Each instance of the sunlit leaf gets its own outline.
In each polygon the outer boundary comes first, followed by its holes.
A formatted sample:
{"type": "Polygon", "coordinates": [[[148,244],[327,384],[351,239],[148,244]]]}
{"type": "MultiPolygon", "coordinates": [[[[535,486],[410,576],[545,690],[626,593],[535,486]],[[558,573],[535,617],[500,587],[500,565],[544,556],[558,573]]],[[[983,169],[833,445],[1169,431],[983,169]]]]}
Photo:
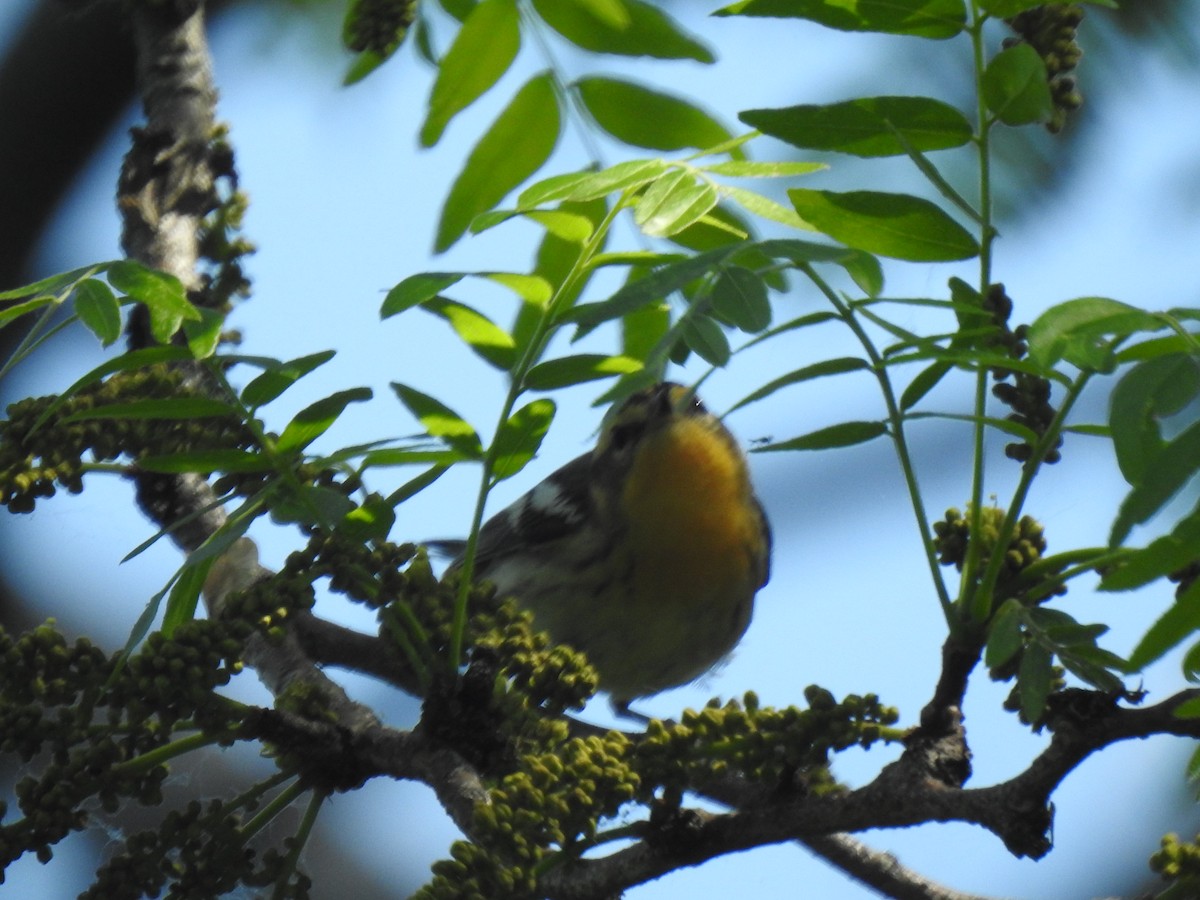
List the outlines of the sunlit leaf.
{"type": "Polygon", "coordinates": [[[533,0],[533,7],[544,21],[569,41],[591,52],[630,56],[647,56],[666,59],[692,59],[706,63],[714,62],[714,56],[700,41],[687,34],[678,24],[656,6],[635,0],[533,0]]]}
{"type": "Polygon", "coordinates": [[[459,337],[480,357],[503,372],[509,370],[516,360],[516,350],[513,338],[505,331],[481,313],[467,305],[440,297],[435,297],[423,302],[423,307],[447,321],[459,337]]]}
{"type": "Polygon", "coordinates": [[[635,221],[644,233],[651,236],[667,236],[681,231],[695,223],[716,206],[719,198],[713,184],[696,180],[690,173],[675,169],[650,185],[635,208],[635,221]]]}
{"type": "Polygon", "coordinates": [[[580,354],[548,360],[533,367],[526,375],[523,385],[531,390],[554,390],[562,387],[639,371],[642,367],[641,361],[627,356],[608,356],[600,354],[580,354]]]}
{"type": "Polygon", "coordinates": [[[319,400],[297,413],[287,425],[276,442],[276,449],[283,454],[302,449],[330,428],[350,403],[361,402],[371,399],[372,391],[368,388],[363,387],[340,391],[319,400]]]}
{"type": "Polygon", "coordinates": [[[512,414],[499,429],[494,440],[494,463],[491,476],[497,482],[517,474],[535,456],[552,421],[556,410],[554,402],[548,399],[535,399],[512,414]]]}
{"type": "Polygon", "coordinates": [[[393,382],[391,386],[401,401],[418,420],[431,436],[442,440],[451,447],[475,459],[482,458],[482,445],[476,430],[454,411],[436,399],[404,384],[393,382]]]}
{"type": "Polygon", "coordinates": [[[772,178],[800,176],[827,169],[827,165],[823,163],[798,161],[765,161],[731,160],[706,165],[701,168],[706,172],[729,177],[772,178]]]}
{"type": "Polygon", "coordinates": [[[491,209],[511,191],[541,167],[556,145],[560,133],[561,117],[552,77],[548,72],[533,78],[524,85],[475,146],[454,183],[442,211],[435,243],[435,252],[443,252],[459,239],[477,215],[491,209]]]}
{"type": "Polygon", "coordinates": [[[199,320],[200,314],[187,297],[186,291],[179,279],[172,275],[148,268],[132,260],[122,260],[109,265],[106,275],[109,283],[146,307],[149,313],[151,332],[156,341],[165,345],[179,329],[184,320],[199,320]]]}
{"type": "Polygon", "coordinates": [[[1168,324],[1160,317],[1121,302],[1103,297],[1086,297],[1063,302],[1047,309],[1030,326],[1027,336],[1030,359],[1047,369],[1062,359],[1082,369],[1105,370],[1111,366],[1112,356],[1109,339],[1139,332],[1160,330],[1168,324]]]}
{"type": "Polygon", "coordinates": [[[450,120],[494,85],[510,66],[520,48],[520,24],[516,0],[482,0],[470,13],[439,64],[436,80],[430,94],[428,112],[420,131],[421,144],[427,147],[437,143],[450,120]]]}
{"type": "Polygon", "coordinates": [[[121,333],[120,305],[116,297],[107,284],[97,279],[90,278],[77,283],[74,292],[74,306],[81,322],[99,338],[103,346],[108,347],[118,339],[121,333]]]}
{"type": "Polygon", "coordinates": [[[658,150],[701,149],[729,138],[731,133],[709,114],[685,100],[625,80],[596,76],[576,80],[574,87],[591,116],[601,128],[617,139],[634,146],[658,150]]]}
{"type": "Polygon", "coordinates": [[[385,319],[418,305],[440,293],[444,289],[455,284],[465,277],[465,273],[425,272],[407,277],[389,291],[381,308],[381,318],[385,319]]]}
{"type": "Polygon", "coordinates": [[[989,63],[984,73],[981,88],[987,106],[1003,123],[1014,126],[1046,121],[1050,118],[1053,108],[1045,63],[1032,45],[1022,42],[1000,52],[989,63]]]}
{"type": "Polygon", "coordinates": [[[304,356],[273,366],[254,378],[242,391],[241,400],[247,407],[254,409],[273,401],[304,376],[332,359],[337,351],[328,350],[304,356]]]}
{"type": "Polygon", "coordinates": [[[518,208],[529,209],[549,202],[560,201],[584,201],[605,197],[614,192],[648,183],[665,173],[670,168],[666,161],[658,159],[626,161],[597,172],[582,172],[553,176],[532,185],[518,196],[518,208]]]}

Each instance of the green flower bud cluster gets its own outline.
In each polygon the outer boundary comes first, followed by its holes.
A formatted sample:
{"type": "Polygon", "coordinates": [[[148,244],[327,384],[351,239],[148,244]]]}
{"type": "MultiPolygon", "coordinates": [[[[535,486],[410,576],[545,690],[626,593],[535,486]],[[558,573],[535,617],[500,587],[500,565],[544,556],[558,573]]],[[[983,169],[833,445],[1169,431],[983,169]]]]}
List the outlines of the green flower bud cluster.
{"type": "Polygon", "coordinates": [[[801,784],[808,793],[841,790],[828,772],[829,752],[897,738],[889,729],[898,719],[896,710],[882,706],[874,695],[850,696],[839,702],[826,690],[814,686],[806,690],[809,710],[762,708],[754,694],[722,705],[716,700],[700,711],[686,711],[678,724],[653,719],[642,737],[617,732],[543,742],[540,749],[518,756],[516,770],[503,777],[491,793],[491,803],[477,808],[475,842],[458,841],[452,848],[452,858],[435,864],[433,880],[416,896],[425,900],[535,897],[537,874],[605,839],[599,823],[615,816],[628,804],[637,802],[653,810],[648,827],[654,828],[655,814],[677,809],[685,791],[726,775],[740,775],[776,786],[801,784]]]}
{"type": "Polygon", "coordinates": [[[172,420],[123,418],[102,418],[65,421],[71,415],[93,411],[111,404],[190,396],[178,373],[158,365],[140,370],[118,373],[103,382],[87,385],[65,401],[48,420],[35,430],[34,426],[57,397],[28,398],[9,405],[6,420],[0,421],[0,503],[14,512],[32,512],[38,499],[52,497],[60,485],[72,493],[80,493],[85,465],[82,457],[89,451],[96,462],[193,450],[253,446],[253,437],[231,410],[230,416],[172,420]]]}
{"type": "Polygon", "coordinates": [[[221,679],[220,657],[241,647],[223,637],[223,626],[195,622],[196,628],[179,627],[176,640],[153,639],[117,673],[115,663],[83,638],[71,646],[51,622],[14,639],[0,631],[0,682],[6,687],[0,698],[0,751],[14,754],[27,763],[42,753],[49,760],[36,775],[27,775],[18,782],[15,793],[24,818],[0,827],[0,865],[31,851],[44,860],[51,856],[50,846],[88,823],[84,803],[95,796],[105,811],[116,811],[123,796],[148,806],[161,802],[161,785],[168,771],[162,764],[130,762],[166,745],[178,719],[186,716],[198,721],[212,704],[207,690],[221,679]]]}
{"type": "Polygon", "coordinates": [[[186,900],[222,896],[240,886],[268,887],[289,876],[294,880],[273,892],[272,897],[307,898],[311,882],[305,875],[289,872],[286,851],[291,839],[285,840],[284,854],[272,847],[263,854],[261,864],[255,867],[256,852],[246,845],[243,808],[253,809],[258,795],[252,790],[250,802],[192,801],[183,809],[170,810],[154,829],[133,834],[125,840],[119,852],[101,866],[91,887],[80,895],[80,900],[108,900],[160,895],[166,886],[165,897],[186,900]]]}
{"type": "Polygon", "coordinates": [[[241,653],[251,628],[242,621],[191,620],[180,624],[168,639],[160,632],[151,633],[140,650],[128,659],[122,675],[112,686],[109,702],[122,708],[129,722],[138,723],[155,716],[162,726],[171,731],[180,720],[188,720],[213,733],[230,728],[228,709],[215,691],[242,670],[241,653]]]}
{"type": "MultiPolygon", "coordinates": [[[[1004,560],[996,585],[996,595],[999,600],[1021,595],[1037,585],[1023,584],[1021,576],[1025,569],[1042,558],[1047,547],[1043,526],[1030,516],[1023,516],[1018,522],[1004,555],[1004,560]]],[[[967,516],[954,507],[946,510],[943,520],[933,523],[935,549],[941,565],[953,565],[961,572],[965,563],[970,532],[970,505],[967,516]]],[[[986,568],[994,552],[1005,516],[1004,511],[996,507],[985,507],[981,512],[980,568],[986,568]]],[[[1052,593],[1059,594],[1065,593],[1065,586],[1060,586],[1052,593]]]]}
{"type": "MultiPolygon", "coordinates": [[[[996,398],[1013,409],[1007,420],[1030,429],[1040,437],[1053,423],[1057,411],[1049,404],[1050,380],[1031,374],[997,366],[991,370],[996,383],[991,391],[996,398]],[[1012,376],[1013,384],[1007,381],[1012,376]]],[[[982,300],[983,309],[991,315],[998,330],[989,343],[997,346],[1014,359],[1022,359],[1027,353],[1026,338],[1029,326],[1021,325],[1012,330],[1008,323],[1014,305],[1001,282],[990,285],[982,300]]],[[[1023,463],[1031,458],[1034,448],[1032,444],[1023,441],[1006,444],[1006,456],[1023,463]]],[[[1058,449],[1062,444],[1061,435],[1054,446],[1046,455],[1045,462],[1057,463],[1062,456],[1058,449]]]]}
{"type": "Polygon", "coordinates": [[[1173,832],[1162,837],[1160,850],[1152,855],[1149,862],[1150,868],[1172,884],[1172,888],[1163,895],[1182,898],[1200,895],[1200,834],[1191,842],[1185,843],[1173,832]]]}
{"type": "Polygon", "coordinates": [[[875,695],[849,695],[839,703],[829,691],[810,685],[805,691],[809,709],[761,707],[755,694],[748,692],[740,703],[732,699],[722,706],[714,699],[702,711],[686,710],[678,724],[654,720],[649,724],[645,739],[637,743],[635,766],[643,785],[651,789],[666,787],[668,794],[678,796],[689,786],[733,773],[771,785],[779,785],[801,776],[809,791],[837,790],[828,772],[829,753],[857,745],[866,748],[881,739],[889,739],[884,729],[899,720],[896,709],[882,706],[875,695]]]}
{"type": "Polygon", "coordinates": [[[417,0],[354,0],[344,21],[343,42],[347,48],[355,52],[371,51],[386,59],[399,47],[415,18],[417,0]]]}
{"type": "Polygon", "coordinates": [[[629,765],[630,738],[616,731],[600,736],[568,739],[550,751],[525,755],[519,761],[519,769],[504,777],[491,794],[492,803],[478,807],[476,814],[476,843],[458,841],[451,847],[452,859],[435,863],[433,881],[414,896],[427,900],[534,896],[537,871],[557,853],[575,854],[595,840],[600,820],[615,815],[621,806],[633,800],[638,790],[638,778],[629,765]]]}
{"type": "Polygon", "coordinates": [[[210,270],[202,273],[201,298],[199,304],[205,308],[228,312],[234,297],[249,296],[250,283],[242,267],[242,260],[256,251],[252,243],[239,236],[248,204],[248,196],[236,189],[237,179],[232,146],[228,140],[228,127],[222,124],[217,126],[209,147],[209,163],[215,182],[220,186],[222,178],[231,186],[227,194],[220,197],[215,207],[202,221],[197,232],[198,248],[201,258],[210,264],[210,270]]]}
{"type": "Polygon", "coordinates": [[[1046,127],[1052,133],[1058,133],[1064,127],[1067,115],[1081,107],[1083,99],[1072,73],[1080,61],[1083,53],[1076,40],[1076,31],[1084,16],[1083,5],[1072,3],[1048,3],[1026,10],[1006,21],[1020,37],[1007,39],[1005,46],[1021,41],[1030,44],[1044,61],[1055,111],[1046,127]]]}

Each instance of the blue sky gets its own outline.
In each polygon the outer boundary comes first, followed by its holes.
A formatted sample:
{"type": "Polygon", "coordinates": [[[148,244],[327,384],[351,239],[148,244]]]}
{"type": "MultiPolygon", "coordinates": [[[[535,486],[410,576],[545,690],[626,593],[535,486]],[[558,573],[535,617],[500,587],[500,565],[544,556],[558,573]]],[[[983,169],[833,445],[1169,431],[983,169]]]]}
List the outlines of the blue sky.
{"type": "MultiPolygon", "coordinates": [[[[442,146],[425,153],[415,147],[431,73],[407,51],[357,88],[341,89],[333,25],[319,33],[247,4],[219,19],[211,33],[222,119],[230,123],[243,186],[252,196],[246,234],[261,248],[250,264],[256,294],[231,319],[245,334],[244,352],[286,358],[335,347],[339,356],[267,413],[274,428],[313,399],[355,384],[375,388],[376,401],[350,410],[323,448],[416,430],[386,386],[395,379],[436,394],[481,428],[490,427],[504,390],[499,378],[457,343],[442,323],[416,312],[380,323],[377,309],[386,289],[417,270],[528,269],[537,232],[519,224],[465,240],[440,259],[429,256],[439,206],[471,143],[523,80],[546,64],[531,45],[497,90],[452,123],[442,146]]],[[[777,534],[773,580],[759,595],[754,622],[731,662],[699,683],[646,700],[639,708],[658,716],[754,688],[767,704],[799,703],[803,687],[814,681],[838,693],[877,691],[911,723],[936,680],[942,631],[899,474],[884,442],[833,453],[754,456],[753,473],[777,534]]],[[[1193,261],[1200,242],[1200,182],[1195,153],[1200,96],[1191,77],[1161,61],[1147,61],[1121,91],[1082,111],[1098,123],[1056,201],[1003,228],[995,267],[1026,322],[1051,302],[1100,294],[1153,308],[1197,304],[1193,261]]],[[[1158,739],[1112,749],[1082,765],[1057,794],[1056,849],[1041,863],[1013,860],[993,836],[963,825],[937,826],[866,836],[907,864],[955,888],[1031,900],[1079,900],[1120,890],[1119,873],[1139,873],[1164,829],[1191,827],[1179,801],[1185,745],[1158,739]]],[[[699,99],[733,126],[737,109],[936,89],[929,73],[967,71],[965,43],[929,45],[934,66],[886,69],[873,65],[904,41],[827,32],[802,23],[706,18],[676,5],[676,13],[719,52],[716,67],[592,59],[555,44],[555,56],[568,72],[623,74],[699,99]]],[[[71,631],[92,631],[112,647],[121,644],[140,609],[180,562],[165,545],[117,568],[117,561],[152,531],[133,510],[128,485],[93,478],[82,497],[56,499],[26,518],[0,520],[10,557],[33,563],[6,575],[71,631]],[[46,568],[43,547],[62,545],[72,564],[46,568]]],[[[725,858],[628,892],[632,900],[760,894],[852,900],[872,896],[794,846],[781,846],[725,858]]],[[[424,788],[382,783],[336,800],[326,815],[353,851],[386,866],[402,866],[404,855],[439,859],[453,833],[424,788]],[[415,815],[420,828],[395,826],[402,815],[415,815]]],[[[1053,550],[1102,542],[1122,483],[1105,448],[1076,437],[1067,444],[1064,463],[1039,479],[1029,510],[1044,522],[1053,550]]],[[[118,224],[111,200],[125,133],[121,128],[63,206],[37,262],[39,275],[118,255],[118,224]]],[[[727,423],[744,443],[767,435],[782,439],[846,419],[876,417],[881,405],[867,378],[815,382],[734,414],[727,423]]],[[[1044,742],[997,708],[1008,688],[976,678],[966,710],[978,785],[1011,776],[1044,742]]],[[[780,372],[855,349],[843,335],[821,330],[768,345],[706,381],[704,397],[718,412],[780,372]]],[[[586,385],[558,395],[560,413],[537,461],[494,494],[494,511],[590,444],[600,415],[588,405],[599,391],[586,385]]],[[[966,500],[967,432],[930,428],[913,434],[931,515],[966,500]]],[[[475,474],[464,469],[400,510],[397,538],[461,535],[469,522],[475,474]]],[[[1098,595],[1082,583],[1062,606],[1083,621],[1112,622],[1111,649],[1128,652],[1148,617],[1170,601],[1165,587],[1137,597],[1098,595]]],[[[0,389],[5,398],[58,389],[103,358],[93,340],[81,332],[60,336],[56,353],[16,371],[0,389]]],[[[901,162],[863,164],[834,157],[831,171],[804,184],[922,190],[901,162]]],[[[952,274],[974,280],[974,265],[887,266],[889,295],[941,297],[952,274]]],[[[8,883],[18,896],[46,889],[45,877],[88,877],[70,867],[21,865],[8,883]]],[[[412,706],[365,679],[349,679],[352,691],[402,722],[412,706]]],[[[854,785],[872,777],[888,750],[839,758],[834,771],[854,785]]],[[[264,527],[256,533],[267,565],[279,565],[296,538],[264,527]]],[[[577,131],[573,127],[545,174],[585,164],[577,131]]],[[[1145,687],[1166,693],[1181,682],[1174,657],[1148,672],[1145,687]]],[[[994,453],[988,489],[1004,499],[1018,472],[994,453]]],[[[462,296],[504,321],[510,300],[482,290],[462,296]]],[[[817,307],[810,291],[779,299],[777,318],[817,307]]],[[[752,147],[757,158],[782,156],[786,149],[763,140],[752,147]]],[[[1103,396],[1083,401],[1080,414],[1104,417],[1103,396]]],[[[948,408],[963,401],[948,390],[935,397],[948,408]]],[[[238,692],[262,699],[248,677],[238,692]]],[[[606,163],[628,152],[605,145],[606,163]]]]}

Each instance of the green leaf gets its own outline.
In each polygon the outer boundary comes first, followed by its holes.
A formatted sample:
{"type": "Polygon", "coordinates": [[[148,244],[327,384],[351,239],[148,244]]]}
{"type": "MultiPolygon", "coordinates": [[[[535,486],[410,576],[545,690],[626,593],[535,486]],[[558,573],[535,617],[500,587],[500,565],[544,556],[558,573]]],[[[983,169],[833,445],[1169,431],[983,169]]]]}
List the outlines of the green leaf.
{"type": "Polygon", "coordinates": [[[775,379],[741,399],[731,407],[726,414],[763,399],[784,387],[813,379],[855,371],[870,371],[871,365],[863,359],[848,357],[838,357],[806,366],[775,379]]]}
{"type": "Polygon", "coordinates": [[[670,307],[666,302],[649,304],[631,312],[622,317],[622,356],[645,363],[670,330],[670,307]]]}
{"type": "Polygon", "coordinates": [[[520,20],[515,0],[483,0],[471,11],[442,60],[429,99],[429,108],[420,132],[421,146],[429,147],[437,143],[451,119],[491,88],[510,67],[520,48],[520,20]]]}
{"type": "Polygon", "coordinates": [[[1052,654],[1050,650],[1039,643],[1032,643],[1026,647],[1020,663],[1018,675],[1018,690],[1022,712],[1028,722],[1035,722],[1040,719],[1053,683],[1052,654]]]}
{"type": "Polygon", "coordinates": [[[827,169],[827,165],[823,163],[794,161],[763,161],[731,160],[703,166],[702,170],[709,173],[731,177],[756,178],[772,178],[798,176],[809,174],[827,169]]]}
{"type": "Polygon", "coordinates": [[[361,387],[341,391],[317,401],[299,412],[287,425],[276,442],[275,449],[280,453],[288,453],[305,448],[314,440],[329,429],[350,403],[361,402],[371,399],[373,395],[369,388],[361,387]]]}
{"type": "Polygon", "coordinates": [[[342,533],[355,540],[362,541],[381,541],[386,539],[395,521],[395,511],[393,506],[379,494],[372,493],[359,505],[345,514],[339,528],[342,533]]]}
{"type": "Polygon", "coordinates": [[[269,506],[271,520],[279,524],[295,524],[329,527],[342,520],[355,508],[354,503],[342,492],[325,486],[306,484],[282,486],[271,495],[269,506]]]}
{"type": "Polygon", "coordinates": [[[887,433],[886,423],[875,421],[851,421],[816,430],[805,435],[785,441],[753,448],[752,452],[767,452],[791,450],[819,450],[850,446],[866,442],[887,433]]]}
{"type": "Polygon", "coordinates": [[[1200,579],[1191,584],[1173,604],[1151,627],[1134,648],[1128,659],[1127,672],[1137,672],[1159,659],[1176,646],[1200,629],[1200,579]]]}
{"type": "Polygon", "coordinates": [[[373,50],[366,50],[355,55],[347,69],[343,77],[342,83],[344,87],[349,87],[360,82],[385,63],[388,59],[382,54],[373,50]]]}
{"type": "Polygon", "coordinates": [[[1106,591],[1118,591],[1134,589],[1178,571],[1200,558],[1200,508],[1196,508],[1178,522],[1170,534],[1158,537],[1144,548],[1129,551],[1116,566],[1105,570],[1098,589],[1106,591]]]}
{"type": "Polygon", "coordinates": [[[843,193],[792,188],[788,193],[799,215],[822,232],[849,246],[880,255],[916,262],[937,262],[967,259],[978,255],[979,246],[972,235],[934,204],[926,200],[908,195],[861,191],[843,193]]]}
{"type": "Polygon", "coordinates": [[[651,184],[635,207],[635,221],[644,233],[651,236],[666,236],[683,230],[698,221],[716,205],[718,198],[716,190],[710,183],[697,181],[690,173],[680,170],[673,170],[651,184]]]}
{"type": "Polygon", "coordinates": [[[211,557],[196,564],[188,564],[183,567],[168,596],[161,629],[164,636],[169,639],[178,626],[195,618],[195,614],[202,589],[215,559],[211,557]]]}
{"type": "Polygon", "coordinates": [[[950,362],[935,361],[915,376],[903,391],[900,400],[900,408],[902,412],[909,410],[928,394],[954,366],[950,362]]]}
{"type": "Polygon", "coordinates": [[[449,446],[473,459],[482,459],[483,455],[481,441],[475,429],[454,411],[434,398],[404,384],[393,382],[391,386],[400,400],[417,419],[431,436],[440,439],[449,446]]]}
{"type": "Polygon", "coordinates": [[[160,343],[166,344],[179,329],[184,320],[199,320],[200,314],[188,299],[182,282],[172,275],[148,268],[131,260],[121,260],[110,265],[106,274],[109,283],[146,307],[149,312],[152,336],[160,343]]]}
{"type": "Polygon", "coordinates": [[[120,304],[109,286],[98,279],[90,278],[77,283],[74,292],[74,306],[81,322],[99,338],[105,348],[117,340],[121,332],[120,304]]]}
{"type": "Polygon", "coordinates": [[[672,151],[687,148],[702,149],[730,138],[730,132],[709,114],[680,98],[659,92],[629,81],[597,76],[576,80],[574,87],[591,116],[602,129],[624,143],[643,148],[672,151]]]}
{"type": "Polygon", "coordinates": [[[514,217],[522,217],[541,225],[550,233],[566,241],[576,244],[583,243],[594,233],[594,223],[585,216],[559,210],[525,210],[513,209],[511,210],[494,210],[477,216],[472,222],[470,228],[471,234],[480,233],[514,217]]]}
{"type": "Polygon", "coordinates": [[[495,460],[492,471],[493,482],[498,482],[513,476],[523,469],[536,454],[555,415],[556,407],[553,401],[548,399],[538,399],[532,401],[511,415],[497,432],[493,446],[495,460]]]}
{"type": "Polygon", "coordinates": [[[660,301],[693,280],[700,277],[727,259],[735,252],[735,248],[726,246],[703,252],[660,267],[644,277],[626,284],[605,301],[578,305],[565,313],[560,320],[578,322],[582,332],[612,319],[619,318],[649,303],[660,301]]]}
{"type": "Polygon", "coordinates": [[[120,371],[128,371],[164,362],[170,362],[193,359],[188,348],[170,346],[144,348],[130,351],[106,361],[82,376],[57,397],[41,414],[30,430],[31,433],[37,430],[47,421],[72,397],[83,387],[100,381],[107,375],[120,371]]]}
{"type": "Polygon", "coordinates": [[[801,105],[777,109],[751,109],[738,114],[740,120],[764,133],[803,149],[841,152],[866,157],[902,155],[908,152],[904,142],[917,151],[930,151],[962,146],[969,142],[973,134],[971,124],[957,109],[939,101],[923,97],[883,96],[859,99],[827,105],[801,105]]]}
{"type": "Polygon", "coordinates": [[[770,326],[772,315],[767,288],[762,278],[754,272],[740,266],[730,266],[722,268],[713,284],[710,296],[713,310],[731,322],[735,326],[746,333],[759,333],[770,326]]]}
{"type": "Polygon", "coordinates": [[[190,473],[210,474],[216,472],[236,472],[241,473],[270,471],[273,467],[272,461],[263,455],[236,449],[213,449],[143,457],[138,459],[137,464],[140,470],[164,473],[190,473]]]}
{"type": "Polygon", "coordinates": [[[684,322],[682,337],[684,344],[712,366],[722,367],[727,364],[731,356],[731,349],[727,338],[721,326],[707,315],[692,315],[684,322]]]}
{"type": "MultiPolygon", "coordinates": [[[[102,273],[114,263],[101,263],[78,268],[70,271],[53,275],[28,284],[0,291],[0,300],[13,300],[26,298],[37,299],[45,299],[52,302],[63,299],[68,291],[78,282],[93,275],[102,273]]],[[[0,319],[1,325],[4,319],[0,319]]]]}
{"type": "Polygon", "coordinates": [[[255,377],[242,391],[241,400],[249,409],[256,409],[276,399],[303,377],[333,358],[336,351],[326,350],[274,365],[255,377]]]}
{"type": "Polygon", "coordinates": [[[580,172],[554,176],[534,184],[521,193],[518,199],[518,207],[523,210],[557,201],[586,201],[608,196],[613,192],[639,186],[654,180],[666,172],[670,166],[666,161],[659,159],[625,161],[598,172],[580,172]]]}
{"type": "Polygon", "coordinates": [[[810,231],[815,230],[813,226],[801,218],[795,211],[754,191],[730,185],[721,185],[718,189],[719,194],[732,200],[754,215],[764,219],[786,225],[793,228],[810,231]]]}
{"type": "Polygon", "coordinates": [[[183,332],[189,348],[196,359],[206,359],[214,355],[220,343],[226,314],[218,310],[197,306],[198,320],[188,320],[183,322],[183,332]]]}
{"type": "Polygon", "coordinates": [[[845,0],[742,0],[713,13],[718,16],[782,17],[810,20],[834,29],[846,31],[866,31],[940,39],[953,37],[962,31],[966,22],[966,12],[963,0],[858,0],[852,3],[845,0]]]}
{"type": "Polygon", "coordinates": [[[532,390],[547,391],[585,382],[641,371],[643,365],[640,360],[623,355],[609,356],[598,354],[579,354],[545,361],[533,367],[527,374],[523,383],[526,388],[532,390]]]}
{"type": "MultiPolygon", "coordinates": [[[[749,226],[739,215],[718,205],[687,228],[673,234],[668,238],[674,243],[692,250],[701,251],[749,240],[750,231],[749,226]]],[[[767,258],[760,257],[765,262],[767,258]]]]}
{"type": "Polygon", "coordinates": [[[381,308],[381,318],[385,319],[421,304],[435,296],[443,290],[459,282],[466,273],[425,272],[407,277],[389,291],[381,308]]]}
{"type": "Polygon", "coordinates": [[[463,169],[455,180],[442,212],[435,243],[436,252],[444,252],[463,235],[476,215],[491,209],[511,191],[541,167],[555,147],[560,133],[560,112],[551,74],[543,73],[533,78],[524,85],[472,150],[463,169]]]}
{"type": "Polygon", "coordinates": [[[1131,484],[1139,482],[1155,454],[1161,450],[1163,443],[1159,420],[1180,411],[1200,393],[1200,361],[1188,354],[1175,354],[1148,360],[1130,369],[1119,381],[1111,394],[1109,422],[1118,464],[1125,479],[1131,484]]]}
{"type": "Polygon", "coordinates": [[[1002,51],[991,60],[984,73],[981,86],[983,97],[989,109],[1005,124],[1017,126],[1050,120],[1053,107],[1049,86],[1046,65],[1032,45],[1022,42],[1002,51]]]}
{"type": "Polygon", "coordinates": [[[529,303],[543,309],[549,302],[553,294],[553,288],[550,283],[540,276],[521,273],[497,272],[479,273],[487,279],[507,288],[529,303]]]}
{"type": "Polygon", "coordinates": [[[1112,350],[1107,339],[1126,336],[1141,331],[1155,331],[1167,327],[1167,323],[1157,316],[1116,300],[1099,297],[1088,297],[1069,300],[1047,309],[1030,326],[1027,337],[1030,360],[1047,369],[1063,359],[1081,369],[1103,371],[1111,367],[1112,350]]]}
{"type": "Polygon", "coordinates": [[[58,301],[50,296],[42,295],[7,307],[0,311],[0,328],[4,327],[11,322],[25,315],[47,306],[53,305],[58,301]]]}
{"type": "Polygon", "coordinates": [[[705,63],[714,63],[715,57],[703,44],[683,31],[677,23],[655,6],[636,0],[533,0],[533,8],[548,25],[572,43],[592,52],[628,56],[647,56],[665,59],[692,59],[705,63]]]}
{"type": "Polygon", "coordinates": [[[1200,469],[1200,422],[1197,422],[1167,443],[1154,456],[1139,482],[1135,484],[1122,502],[1112,528],[1110,546],[1115,547],[1121,545],[1134,526],[1145,522],[1168,502],[1200,469]]]}
{"type": "Polygon", "coordinates": [[[397,506],[432,484],[448,471],[450,467],[445,465],[435,465],[421,474],[411,479],[387,497],[387,502],[393,506],[397,506]]]}
{"type": "Polygon", "coordinates": [[[64,418],[65,423],[98,419],[165,420],[189,419],[236,415],[236,411],[223,401],[202,397],[175,397],[106,404],[79,411],[64,418]]]}
{"type": "Polygon", "coordinates": [[[423,302],[423,307],[448,322],[459,337],[480,357],[502,371],[508,371],[516,361],[516,347],[513,338],[505,331],[481,313],[466,305],[440,297],[435,297],[423,302]]]}
{"type": "Polygon", "coordinates": [[[994,615],[989,626],[984,662],[988,668],[995,668],[1007,662],[1021,649],[1023,642],[1021,627],[1023,616],[1023,605],[1018,601],[1011,598],[1004,602],[994,615]]]}
{"type": "MultiPolygon", "coordinates": [[[[581,270],[576,267],[582,260],[585,249],[575,242],[566,240],[548,231],[537,248],[534,275],[558,292],[558,308],[567,309],[572,307],[589,284],[595,270],[590,266],[581,270]]],[[[545,312],[545,306],[524,303],[510,328],[520,352],[524,353],[537,332],[545,312]]],[[[559,208],[584,218],[596,229],[608,214],[608,205],[605,197],[586,201],[564,201],[559,208]]],[[[604,231],[586,252],[602,251],[608,240],[609,232],[604,231]]]]}
{"type": "Polygon", "coordinates": [[[455,463],[476,459],[475,457],[465,455],[456,450],[445,448],[433,450],[424,450],[405,448],[387,448],[366,453],[362,465],[363,469],[370,468],[433,463],[439,466],[449,466],[455,463]]]}

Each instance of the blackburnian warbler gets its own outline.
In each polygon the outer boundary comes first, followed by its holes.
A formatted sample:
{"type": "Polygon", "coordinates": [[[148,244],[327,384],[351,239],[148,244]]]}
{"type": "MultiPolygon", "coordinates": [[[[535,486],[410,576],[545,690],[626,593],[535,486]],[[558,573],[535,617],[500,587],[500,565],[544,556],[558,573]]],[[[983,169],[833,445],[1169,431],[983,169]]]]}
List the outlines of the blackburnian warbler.
{"type": "Polygon", "coordinates": [[[600,674],[600,686],[620,709],[633,699],[695,680],[729,653],[747,629],[756,592],[768,581],[771,537],[767,519],[750,483],[746,459],[733,437],[687,388],[666,382],[632,395],[610,413],[594,449],[560,468],[482,526],[477,550],[476,575],[493,583],[501,596],[514,596],[554,640],[582,650],[600,674]]]}

